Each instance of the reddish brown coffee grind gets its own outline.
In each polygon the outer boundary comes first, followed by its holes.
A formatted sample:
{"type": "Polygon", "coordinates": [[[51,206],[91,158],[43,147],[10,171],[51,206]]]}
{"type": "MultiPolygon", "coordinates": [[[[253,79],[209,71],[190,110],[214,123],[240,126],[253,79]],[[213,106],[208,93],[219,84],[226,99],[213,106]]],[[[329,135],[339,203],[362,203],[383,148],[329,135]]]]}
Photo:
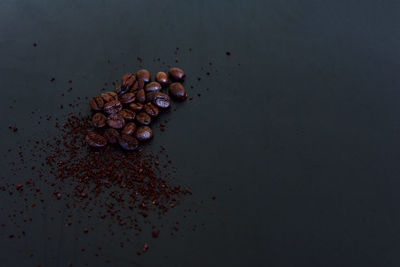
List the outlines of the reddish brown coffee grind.
{"type": "MultiPolygon", "coordinates": [[[[68,212],[64,224],[70,229],[69,225],[79,225],[81,236],[99,234],[94,226],[101,220],[109,227],[109,232],[100,234],[113,237],[117,230],[112,227],[119,227],[131,238],[143,233],[148,237],[159,238],[161,225],[155,219],[159,219],[171,209],[179,205],[185,195],[191,194],[188,188],[178,184],[170,177],[177,171],[172,166],[163,146],[159,152],[146,152],[146,147],[152,143],[145,142],[146,138],[138,139],[137,130],[143,130],[146,124],[136,120],[140,112],[147,113],[162,132],[166,129],[167,120],[161,122],[159,116],[177,110],[169,97],[168,86],[174,82],[184,82],[182,72],[174,72],[167,78],[167,71],[163,75],[164,83],[161,88],[148,86],[144,96],[136,93],[153,81],[156,77],[149,77],[149,72],[140,69],[139,78],[128,75],[129,79],[122,80],[121,85],[126,86],[118,89],[101,90],[91,106],[93,110],[89,116],[71,112],[66,119],[52,118],[48,115],[40,115],[40,121],[44,124],[45,120],[55,120],[55,127],[60,131],[54,138],[42,139],[35,137],[23,146],[19,146],[14,152],[20,155],[22,167],[15,170],[27,169],[32,170],[32,178],[6,185],[5,191],[10,194],[19,195],[33,201],[26,206],[38,209],[42,204],[43,208],[53,198],[60,205],[66,205],[68,212]],[[122,115],[125,122],[122,128],[114,128],[101,122],[94,129],[91,118],[97,111],[108,117],[112,114],[122,115]],[[125,133],[141,142],[135,151],[125,151],[119,142],[122,129],[130,123],[137,125],[125,133]],[[105,138],[109,138],[104,134],[106,130],[115,130],[117,134],[114,144],[107,139],[107,144],[103,146],[104,140],[91,147],[85,139],[89,131],[93,131],[105,138]],[[29,160],[25,162],[23,154],[30,154],[38,161],[33,165],[28,165],[29,160]],[[121,100],[120,104],[106,105],[114,98],[121,100]],[[151,223],[154,227],[146,232],[144,226],[151,223]],[[93,223],[82,218],[93,218],[93,223]]],[[[67,108],[80,106],[79,100],[87,97],[77,96],[73,103],[61,105],[67,108]]],[[[145,243],[138,251],[142,255],[150,246],[145,243]]],[[[13,221],[20,211],[8,215],[13,221]]],[[[179,225],[172,226],[173,232],[178,231],[179,225]]],[[[17,239],[24,235],[23,231],[16,234],[17,239]]],[[[124,242],[130,242],[122,239],[119,246],[124,247],[124,242]]],[[[41,110],[34,110],[31,114],[39,114],[41,110]]],[[[31,221],[32,217],[25,216],[25,221],[31,221]]],[[[90,248],[82,248],[82,252],[90,251],[90,248]]],[[[107,84],[119,85],[119,81],[107,84]]],[[[176,100],[181,100],[174,95],[170,95],[176,100]]],[[[201,71],[208,76],[211,72],[201,71]]],[[[50,81],[56,81],[53,76],[50,81]]],[[[66,79],[69,84],[73,81],[66,79]]],[[[49,219],[54,221],[55,216],[49,219]]]]}

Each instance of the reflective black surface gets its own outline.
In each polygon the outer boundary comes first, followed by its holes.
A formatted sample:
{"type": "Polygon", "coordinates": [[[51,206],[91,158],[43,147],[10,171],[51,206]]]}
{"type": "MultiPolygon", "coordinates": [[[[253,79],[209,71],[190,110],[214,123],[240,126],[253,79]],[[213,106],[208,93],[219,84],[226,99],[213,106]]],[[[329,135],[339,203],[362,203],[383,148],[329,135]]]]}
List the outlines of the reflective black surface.
{"type": "Polygon", "coordinates": [[[50,136],[56,132],[49,126],[39,127],[29,112],[40,107],[43,113],[65,114],[58,106],[71,102],[77,96],[93,96],[105,85],[119,78],[123,73],[145,67],[154,72],[168,70],[165,64],[182,67],[187,74],[186,87],[195,100],[179,104],[177,111],[165,116],[171,120],[163,135],[157,129],[151,148],[165,145],[178,171],[176,179],[192,188],[194,195],[185,202],[184,207],[197,207],[199,213],[182,220],[182,208],[172,212],[165,219],[173,222],[178,218],[183,226],[199,225],[196,231],[181,229],[178,236],[161,235],[157,240],[145,237],[120,249],[118,239],[103,240],[101,235],[89,233],[81,240],[73,240],[82,227],[68,228],[64,225],[65,212],[51,214],[53,203],[49,203],[49,212],[34,211],[34,221],[25,227],[26,238],[9,240],[8,233],[14,229],[8,224],[7,213],[19,204],[20,198],[1,193],[2,219],[8,226],[1,228],[1,266],[65,266],[69,260],[76,266],[102,266],[107,256],[111,266],[400,266],[400,196],[400,140],[400,64],[399,1],[305,1],[293,0],[271,1],[66,1],[2,0],[0,4],[1,140],[2,176],[15,180],[9,170],[7,149],[35,135],[50,136]],[[137,244],[148,240],[151,249],[143,255],[136,257],[137,244]],[[106,243],[100,257],[93,256],[98,243],[106,243]],[[20,130],[14,134],[6,127],[16,122],[20,130]],[[68,89],[71,78],[73,91],[61,96],[68,89]],[[54,75],[56,82],[48,82],[54,75]],[[228,49],[233,55],[224,55],[228,49]],[[199,83],[196,76],[204,77],[199,83]],[[178,55],[173,54],[178,45],[178,55]]]}

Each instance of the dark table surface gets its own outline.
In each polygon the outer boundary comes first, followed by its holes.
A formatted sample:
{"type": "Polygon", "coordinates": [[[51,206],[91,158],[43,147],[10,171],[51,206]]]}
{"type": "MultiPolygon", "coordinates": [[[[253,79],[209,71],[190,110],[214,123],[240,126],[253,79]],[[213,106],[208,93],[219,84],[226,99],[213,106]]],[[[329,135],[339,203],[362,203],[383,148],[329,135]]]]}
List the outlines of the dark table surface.
{"type": "MultiPolygon", "coordinates": [[[[178,65],[189,75],[185,83],[194,99],[181,104],[175,113],[166,115],[171,120],[164,134],[157,131],[150,150],[164,143],[177,169],[176,180],[190,186],[194,194],[183,204],[185,208],[195,206],[199,212],[182,220],[182,208],[167,215],[165,220],[181,220],[183,225],[200,225],[195,232],[182,226],[179,236],[162,235],[156,240],[151,240],[149,252],[136,256],[136,244],[126,245],[122,250],[117,242],[101,240],[101,235],[89,234],[79,241],[71,238],[82,229],[64,227],[64,214],[38,213],[34,221],[27,226],[25,238],[10,240],[7,236],[12,226],[1,228],[1,266],[65,266],[69,260],[76,266],[103,266],[105,256],[111,259],[111,266],[400,266],[400,163],[400,30],[400,1],[302,1],[298,0],[264,1],[155,1],[119,0],[115,1],[39,0],[1,0],[0,5],[1,137],[2,161],[2,176],[11,179],[6,151],[32,136],[52,136],[54,130],[46,125],[39,127],[31,118],[30,110],[40,108],[44,113],[63,114],[59,106],[70,102],[77,96],[91,96],[97,94],[104,83],[119,79],[122,73],[145,67],[153,71],[165,70],[167,65],[178,65]],[[99,257],[94,257],[95,245],[102,241],[108,243],[99,257]],[[19,130],[14,134],[6,127],[17,122],[19,130]],[[68,79],[72,80],[73,91],[61,97],[69,86],[68,79]],[[80,250],[83,244],[89,249],[84,254],[80,250]],[[55,83],[48,82],[51,76],[57,77],[55,83]],[[224,55],[226,50],[231,50],[231,56],[224,55]],[[204,77],[199,83],[197,76],[204,77]]],[[[2,221],[8,223],[7,213],[19,205],[18,199],[3,193],[1,197],[2,221]]]]}

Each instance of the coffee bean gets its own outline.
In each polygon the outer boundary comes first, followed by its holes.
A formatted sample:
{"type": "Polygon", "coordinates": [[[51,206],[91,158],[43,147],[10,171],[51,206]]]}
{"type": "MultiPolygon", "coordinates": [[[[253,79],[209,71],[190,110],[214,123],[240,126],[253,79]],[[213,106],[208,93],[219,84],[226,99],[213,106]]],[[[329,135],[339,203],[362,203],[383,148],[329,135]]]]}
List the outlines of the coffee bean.
{"type": "Polygon", "coordinates": [[[157,117],[159,114],[159,110],[156,106],[151,103],[146,103],[144,106],[144,111],[149,115],[152,117],[157,117]]]}
{"type": "Polygon", "coordinates": [[[127,73],[123,74],[123,75],[121,79],[122,84],[124,84],[124,82],[125,82],[129,79],[132,74],[133,73],[127,73]]]}
{"type": "Polygon", "coordinates": [[[114,100],[109,102],[104,105],[104,111],[108,114],[112,114],[117,113],[122,110],[122,106],[121,102],[117,100],[114,100]]]}
{"type": "Polygon", "coordinates": [[[119,101],[123,104],[127,104],[133,102],[135,99],[135,93],[131,92],[123,94],[122,93],[119,97],[119,101]]]}
{"type": "Polygon", "coordinates": [[[90,99],[90,107],[94,110],[98,111],[103,109],[104,103],[103,99],[99,96],[96,96],[90,99]]]}
{"type": "Polygon", "coordinates": [[[117,113],[119,115],[123,117],[125,121],[133,120],[135,119],[135,115],[136,115],[134,111],[127,109],[122,109],[121,111],[117,113]]]}
{"type": "Polygon", "coordinates": [[[153,136],[153,132],[151,128],[147,126],[141,126],[139,127],[138,127],[135,133],[135,137],[140,141],[145,141],[151,139],[153,136]]]}
{"type": "Polygon", "coordinates": [[[116,88],[115,92],[111,91],[102,93],[98,96],[93,97],[90,101],[90,105],[93,110],[105,112],[99,112],[93,114],[92,121],[93,127],[100,128],[107,126],[105,130],[101,130],[104,136],[94,132],[87,134],[86,139],[89,145],[97,147],[105,146],[107,142],[111,144],[118,143],[125,149],[130,150],[137,149],[139,141],[150,140],[153,136],[153,132],[151,128],[146,126],[151,124],[152,118],[159,116],[162,110],[171,106],[171,98],[179,100],[183,100],[187,98],[187,93],[184,87],[181,83],[185,78],[185,74],[183,70],[179,68],[172,68],[167,72],[157,72],[155,76],[155,81],[151,83],[151,76],[149,71],[145,69],[141,69],[135,73],[127,73],[122,76],[120,86],[116,88]],[[162,93],[161,89],[168,84],[168,94],[162,93]]]}
{"type": "Polygon", "coordinates": [[[109,143],[114,144],[118,142],[120,136],[119,132],[116,129],[110,128],[106,130],[105,129],[104,136],[107,140],[109,143]]]}
{"type": "Polygon", "coordinates": [[[130,122],[126,124],[121,131],[121,134],[131,135],[135,132],[136,128],[136,124],[132,122],[130,122]]]}
{"type": "Polygon", "coordinates": [[[125,93],[129,90],[127,88],[123,87],[120,85],[117,87],[116,87],[115,91],[118,95],[121,94],[125,93]]]}
{"type": "Polygon", "coordinates": [[[140,113],[136,115],[136,121],[140,123],[141,124],[145,125],[149,125],[151,122],[151,118],[148,114],[144,112],[140,112],[140,113]]]}
{"type": "Polygon", "coordinates": [[[141,103],[131,103],[129,106],[129,108],[135,112],[138,112],[142,110],[143,108],[143,104],[141,103]]]}
{"type": "Polygon", "coordinates": [[[146,93],[156,91],[160,91],[162,89],[161,84],[160,84],[157,82],[151,82],[145,86],[145,91],[146,93]]]}
{"type": "Polygon", "coordinates": [[[133,92],[134,92],[138,90],[138,80],[136,80],[131,89],[129,90],[133,92]]]}
{"type": "Polygon", "coordinates": [[[168,72],[170,76],[173,80],[179,81],[183,81],[185,77],[185,74],[183,70],[179,68],[178,68],[174,67],[176,68],[171,68],[168,72]]]}
{"type": "Polygon", "coordinates": [[[163,93],[159,92],[151,92],[147,94],[146,93],[146,98],[147,102],[153,102],[157,107],[164,108],[168,108],[170,105],[170,97],[167,95],[163,93]]]}
{"type": "Polygon", "coordinates": [[[126,150],[134,150],[138,148],[139,143],[137,139],[129,135],[125,135],[123,134],[119,139],[119,143],[122,148],[126,150]]]}
{"type": "Polygon", "coordinates": [[[150,92],[148,93],[147,93],[145,98],[147,102],[152,102],[155,98],[158,92],[150,92]]]}
{"type": "Polygon", "coordinates": [[[140,69],[142,70],[139,70],[136,74],[137,79],[140,80],[144,81],[146,83],[150,81],[151,75],[150,77],[150,73],[149,71],[145,69],[140,69]]]}
{"type": "Polygon", "coordinates": [[[157,107],[162,108],[168,108],[170,105],[170,100],[169,96],[163,93],[158,95],[157,95],[154,101],[153,102],[157,107]]]}
{"type": "Polygon", "coordinates": [[[138,90],[144,89],[145,85],[145,82],[143,80],[139,80],[138,83],[138,90]]]}
{"type": "Polygon", "coordinates": [[[107,143],[107,139],[104,137],[94,132],[88,132],[85,138],[85,139],[89,146],[96,147],[104,147],[107,143]]]}
{"type": "Polygon", "coordinates": [[[146,99],[145,91],[142,89],[140,90],[138,90],[136,94],[136,100],[141,103],[145,103],[146,99]]]}
{"type": "Polygon", "coordinates": [[[104,101],[105,102],[109,102],[115,100],[119,99],[118,98],[118,97],[117,93],[110,91],[108,92],[102,93],[101,96],[104,101]]]}
{"type": "Polygon", "coordinates": [[[182,84],[178,82],[176,82],[169,85],[168,91],[169,95],[175,99],[179,100],[183,100],[186,99],[187,95],[186,91],[182,84]]]}
{"type": "Polygon", "coordinates": [[[105,126],[106,122],[107,119],[105,115],[101,113],[96,113],[92,118],[92,122],[94,126],[95,127],[100,128],[105,126]]]}
{"type": "Polygon", "coordinates": [[[169,80],[168,75],[164,72],[158,72],[155,77],[156,82],[157,82],[164,86],[168,84],[169,84],[170,81],[169,80]]]}
{"type": "Polygon", "coordinates": [[[107,119],[107,123],[109,127],[117,129],[121,129],[125,124],[123,117],[117,114],[111,114],[107,119]]]}
{"type": "Polygon", "coordinates": [[[127,73],[123,75],[121,81],[122,81],[121,86],[122,87],[126,89],[126,91],[130,89],[131,89],[134,84],[136,80],[136,78],[134,74],[130,73],[127,73]]]}

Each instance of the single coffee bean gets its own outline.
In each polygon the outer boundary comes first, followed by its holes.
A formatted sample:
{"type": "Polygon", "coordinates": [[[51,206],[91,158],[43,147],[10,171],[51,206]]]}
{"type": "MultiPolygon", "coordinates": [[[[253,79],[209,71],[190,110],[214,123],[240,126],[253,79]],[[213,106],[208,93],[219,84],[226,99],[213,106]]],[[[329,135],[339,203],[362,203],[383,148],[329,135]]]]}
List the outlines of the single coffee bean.
{"type": "Polygon", "coordinates": [[[100,128],[105,126],[106,125],[106,121],[107,119],[105,115],[101,113],[96,113],[92,118],[92,122],[94,126],[95,127],[100,128]]]}
{"type": "Polygon", "coordinates": [[[101,96],[104,101],[105,102],[109,102],[114,100],[118,100],[118,96],[117,93],[110,91],[109,92],[101,93],[101,96]]]}
{"type": "Polygon", "coordinates": [[[104,137],[94,132],[88,132],[85,138],[85,139],[89,146],[96,147],[104,147],[107,143],[107,139],[104,137]]]}
{"type": "Polygon", "coordinates": [[[145,87],[145,91],[146,93],[156,91],[160,91],[162,89],[161,84],[160,84],[157,82],[152,82],[148,83],[145,87]]]}
{"type": "Polygon", "coordinates": [[[135,137],[140,141],[146,141],[152,138],[153,136],[153,132],[151,128],[147,126],[141,126],[139,127],[138,127],[135,133],[135,137]]]}
{"type": "Polygon", "coordinates": [[[121,79],[122,85],[125,81],[126,83],[126,80],[128,80],[128,78],[133,74],[131,73],[127,73],[123,74],[123,75],[121,79]]]}
{"type": "Polygon", "coordinates": [[[169,89],[168,87],[168,92],[171,97],[178,100],[185,100],[187,96],[186,90],[185,89],[181,83],[177,82],[170,84],[169,89]]]}
{"type": "Polygon", "coordinates": [[[106,130],[105,129],[104,136],[110,144],[114,144],[118,142],[120,136],[119,132],[116,129],[110,128],[106,130]]]}
{"type": "Polygon", "coordinates": [[[131,103],[129,106],[129,107],[132,111],[137,112],[141,111],[143,108],[143,104],[141,103],[131,103]]]}
{"type": "Polygon", "coordinates": [[[107,121],[108,126],[115,129],[120,129],[125,125],[125,121],[124,121],[123,117],[117,114],[112,114],[108,116],[107,121]]]}
{"type": "Polygon", "coordinates": [[[127,88],[123,87],[121,85],[117,87],[116,87],[115,91],[119,96],[119,94],[123,94],[127,92],[128,90],[127,88]]]}
{"type": "Polygon", "coordinates": [[[144,111],[152,117],[157,117],[159,114],[159,110],[154,104],[150,103],[146,103],[144,106],[144,111]]]}
{"type": "Polygon", "coordinates": [[[122,148],[126,150],[134,150],[138,148],[139,143],[137,139],[129,135],[127,135],[123,134],[119,139],[119,143],[122,148]]]}
{"type": "Polygon", "coordinates": [[[140,123],[141,124],[145,125],[149,125],[151,122],[151,118],[148,114],[144,112],[140,112],[140,113],[136,115],[136,121],[140,123]]]}
{"type": "Polygon", "coordinates": [[[135,118],[135,114],[136,116],[135,112],[129,109],[122,109],[121,111],[117,113],[119,115],[123,117],[125,121],[128,121],[136,119],[135,118]]]}
{"type": "Polygon", "coordinates": [[[145,82],[143,80],[139,80],[138,83],[138,90],[144,89],[145,85],[145,82]]]}
{"type": "Polygon", "coordinates": [[[136,78],[134,74],[130,73],[127,73],[123,75],[121,80],[122,82],[121,87],[126,88],[126,90],[127,90],[131,89],[136,80],[136,78]]]}
{"type": "Polygon", "coordinates": [[[94,110],[98,111],[103,109],[104,103],[103,99],[99,96],[96,96],[90,99],[90,107],[94,110]]]}
{"type": "Polygon", "coordinates": [[[146,99],[145,91],[142,89],[141,89],[137,91],[136,96],[136,100],[141,103],[145,103],[146,99]]]}
{"type": "Polygon", "coordinates": [[[131,92],[123,94],[122,93],[119,97],[119,101],[123,104],[127,104],[135,101],[135,93],[131,92]]]}
{"type": "Polygon", "coordinates": [[[179,68],[174,67],[176,68],[171,68],[168,73],[169,73],[170,77],[174,80],[179,81],[183,81],[185,77],[185,74],[183,70],[179,68]]]}
{"type": "Polygon", "coordinates": [[[170,83],[168,76],[165,72],[158,72],[155,77],[156,82],[160,83],[163,87],[164,86],[170,83]]]}
{"type": "Polygon", "coordinates": [[[130,122],[126,124],[121,131],[121,134],[131,135],[135,132],[136,128],[136,124],[132,122],[130,122]]]}
{"type": "Polygon", "coordinates": [[[168,108],[170,105],[170,97],[167,95],[163,93],[159,92],[151,92],[147,94],[146,93],[146,98],[147,102],[153,102],[157,107],[162,108],[168,108]]]}
{"type": "Polygon", "coordinates": [[[138,90],[138,80],[136,80],[131,89],[129,90],[133,92],[134,92],[138,90]]]}
{"type": "Polygon", "coordinates": [[[122,106],[121,102],[117,100],[114,100],[109,102],[104,105],[104,111],[108,114],[112,114],[117,113],[122,110],[122,106]]]}
{"type": "Polygon", "coordinates": [[[150,77],[150,73],[149,71],[145,69],[140,69],[142,70],[139,70],[136,74],[137,79],[140,80],[144,81],[146,83],[150,81],[151,75],[150,77]]]}
{"type": "Polygon", "coordinates": [[[158,93],[159,92],[150,92],[146,94],[145,98],[147,102],[152,102],[155,98],[158,93]]]}

